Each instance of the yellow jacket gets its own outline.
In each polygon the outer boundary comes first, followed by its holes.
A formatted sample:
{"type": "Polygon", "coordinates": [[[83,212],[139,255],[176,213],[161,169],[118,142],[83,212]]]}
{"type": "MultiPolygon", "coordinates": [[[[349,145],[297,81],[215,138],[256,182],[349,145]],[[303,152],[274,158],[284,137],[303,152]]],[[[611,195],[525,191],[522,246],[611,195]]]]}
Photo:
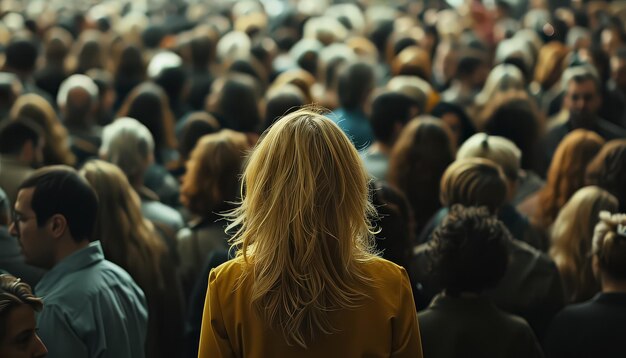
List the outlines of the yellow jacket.
{"type": "Polygon", "coordinates": [[[401,357],[422,358],[422,353],[419,329],[410,283],[405,269],[381,258],[377,258],[364,264],[366,272],[374,279],[374,285],[365,288],[369,298],[364,298],[359,309],[334,311],[329,313],[333,327],[339,329],[338,333],[330,334],[320,334],[314,341],[309,343],[307,350],[297,346],[289,346],[280,332],[271,328],[257,312],[250,302],[251,280],[247,279],[238,285],[243,266],[243,260],[239,258],[230,261],[211,271],[204,309],[199,351],[199,357],[320,357],[324,358],[337,357],[401,357]]]}

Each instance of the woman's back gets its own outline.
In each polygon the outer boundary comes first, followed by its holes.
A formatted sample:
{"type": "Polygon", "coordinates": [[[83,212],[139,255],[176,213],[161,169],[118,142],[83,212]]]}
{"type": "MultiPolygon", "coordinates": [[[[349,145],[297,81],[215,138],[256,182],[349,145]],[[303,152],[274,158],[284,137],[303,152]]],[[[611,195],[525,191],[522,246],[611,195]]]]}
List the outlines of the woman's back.
{"type": "Polygon", "coordinates": [[[329,334],[320,333],[310,342],[308,350],[296,345],[288,345],[280,331],[276,331],[266,324],[264,320],[250,303],[251,293],[251,275],[239,282],[244,265],[242,259],[238,258],[230,261],[213,270],[209,277],[209,287],[205,304],[204,317],[213,317],[209,325],[203,325],[200,341],[199,357],[383,357],[421,357],[420,337],[409,280],[404,269],[382,258],[378,258],[362,264],[365,272],[374,279],[373,285],[362,287],[368,296],[358,301],[359,307],[352,309],[342,309],[329,312],[329,318],[336,331],[329,334]]]}

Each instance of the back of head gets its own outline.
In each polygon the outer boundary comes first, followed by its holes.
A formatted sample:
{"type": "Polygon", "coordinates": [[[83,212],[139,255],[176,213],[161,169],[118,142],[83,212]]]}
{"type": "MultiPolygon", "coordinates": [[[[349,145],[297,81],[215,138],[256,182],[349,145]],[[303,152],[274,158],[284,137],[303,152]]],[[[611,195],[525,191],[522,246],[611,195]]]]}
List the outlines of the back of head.
{"type": "Polygon", "coordinates": [[[626,281],[626,214],[616,214],[612,215],[608,212],[602,212],[600,215],[600,220],[595,229],[593,240],[593,255],[597,257],[599,266],[601,270],[615,280],[626,281]]]}
{"type": "Polygon", "coordinates": [[[328,319],[328,309],[344,309],[352,306],[363,294],[356,288],[369,282],[358,263],[371,258],[372,239],[368,217],[374,210],[368,201],[367,174],[362,165],[358,154],[348,138],[335,123],[320,114],[307,110],[299,110],[280,119],[263,135],[249,159],[243,177],[243,199],[240,207],[232,213],[233,221],[229,228],[238,228],[232,243],[247,263],[254,266],[254,270],[245,270],[253,279],[252,301],[271,324],[282,331],[287,341],[303,347],[317,334],[333,330],[328,319]]]}
{"type": "Polygon", "coordinates": [[[103,129],[102,138],[102,143],[100,149],[100,156],[106,160],[120,167],[126,175],[131,183],[141,180],[145,169],[152,159],[154,148],[154,142],[149,130],[142,124],[132,118],[127,117],[117,119],[103,129]]]}
{"type": "Polygon", "coordinates": [[[553,222],[561,208],[577,190],[584,186],[585,182],[585,171],[589,163],[597,154],[605,143],[604,139],[594,132],[582,129],[576,129],[565,136],[557,148],[553,157],[547,176],[546,185],[540,193],[540,198],[541,218],[537,221],[545,223],[544,227],[549,226],[553,222]]]}
{"type": "Polygon", "coordinates": [[[257,131],[260,124],[260,115],[258,107],[258,97],[256,84],[250,76],[242,74],[231,74],[223,80],[223,85],[220,90],[216,111],[224,121],[223,127],[245,132],[253,132],[257,131]]]}
{"type": "Polygon", "coordinates": [[[393,134],[399,124],[402,127],[410,120],[412,115],[416,112],[418,105],[415,100],[402,93],[394,91],[386,91],[376,95],[373,99],[370,118],[370,123],[376,139],[381,142],[388,145],[393,145],[393,134]]]}
{"type": "Polygon", "coordinates": [[[87,240],[91,240],[98,210],[98,202],[95,192],[91,187],[73,168],[66,166],[49,166],[37,170],[20,185],[20,189],[34,188],[31,202],[31,206],[36,215],[38,227],[44,225],[48,219],[57,214],[62,215],[65,219],[71,235],[74,241],[79,242],[87,240]]]}
{"type": "Polygon", "coordinates": [[[466,292],[479,293],[486,289],[495,287],[503,277],[508,264],[508,251],[507,240],[512,240],[511,235],[504,225],[484,207],[465,207],[457,205],[452,207],[449,213],[442,223],[433,231],[433,239],[430,244],[432,250],[433,268],[446,294],[457,296],[466,292]]]}
{"type": "Polygon", "coordinates": [[[187,207],[193,214],[203,217],[227,208],[226,202],[234,202],[237,197],[239,185],[238,178],[242,170],[244,155],[249,146],[245,135],[231,130],[223,130],[219,132],[205,135],[199,140],[186,164],[187,168],[181,187],[181,203],[187,207]]]}
{"type": "Polygon", "coordinates": [[[299,89],[295,85],[287,84],[282,88],[277,90],[270,94],[266,102],[264,126],[265,129],[269,128],[272,124],[283,116],[293,112],[299,109],[306,104],[306,99],[299,89]]]}
{"type": "Polygon", "coordinates": [[[33,295],[31,287],[26,283],[21,281],[20,279],[9,274],[0,274],[0,342],[4,341],[7,325],[11,322],[7,322],[9,312],[18,306],[26,304],[36,311],[41,311],[43,307],[43,300],[33,295]]]}
{"type": "Polygon", "coordinates": [[[340,71],[338,81],[338,89],[339,101],[342,107],[349,110],[361,109],[370,93],[373,89],[375,84],[374,72],[370,64],[362,62],[356,62],[348,64],[340,71]]]}
{"type": "Polygon", "coordinates": [[[600,151],[587,167],[586,172],[586,183],[592,185],[596,185],[608,191],[612,194],[616,196],[620,203],[621,212],[626,206],[626,186],[623,184],[626,183],[626,140],[612,140],[605,144],[600,151]]]}
{"type": "Polygon", "coordinates": [[[28,39],[19,38],[10,42],[5,51],[5,66],[9,69],[24,73],[31,73],[35,68],[36,61],[38,56],[38,51],[34,42],[28,39]]]}
{"type": "Polygon", "coordinates": [[[65,110],[66,115],[74,119],[84,121],[89,114],[93,105],[99,100],[99,91],[98,87],[90,77],[84,75],[76,74],[63,81],[60,87],[57,96],[57,103],[59,107],[65,110]]]}
{"type": "Polygon", "coordinates": [[[30,142],[34,150],[43,140],[43,136],[41,128],[35,123],[29,119],[25,118],[21,118],[13,121],[6,121],[0,125],[0,154],[7,155],[19,155],[23,149],[25,144],[30,142]]]}
{"type": "Polygon", "coordinates": [[[478,133],[467,139],[459,149],[457,153],[457,159],[474,158],[485,158],[492,161],[501,167],[507,178],[511,181],[517,180],[520,167],[521,153],[515,144],[506,138],[497,136],[491,136],[484,133],[478,133]]]}
{"type": "Polygon", "coordinates": [[[484,206],[493,214],[497,213],[498,209],[505,203],[507,195],[507,190],[506,179],[502,171],[499,166],[490,160],[482,158],[466,158],[457,160],[448,167],[442,177],[440,195],[441,202],[445,207],[450,207],[456,204],[467,206],[484,206]]]}
{"type": "Polygon", "coordinates": [[[199,139],[205,135],[217,132],[220,128],[220,125],[214,117],[205,111],[200,111],[191,113],[186,121],[179,138],[179,148],[180,158],[183,160],[187,160],[190,154],[195,147],[199,139]]]}

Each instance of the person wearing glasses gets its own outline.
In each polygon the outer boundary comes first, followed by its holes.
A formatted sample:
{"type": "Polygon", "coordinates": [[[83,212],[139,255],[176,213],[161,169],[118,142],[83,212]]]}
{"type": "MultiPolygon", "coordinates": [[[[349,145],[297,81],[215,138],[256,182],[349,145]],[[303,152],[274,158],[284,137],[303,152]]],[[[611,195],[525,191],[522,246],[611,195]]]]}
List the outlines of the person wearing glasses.
{"type": "Polygon", "coordinates": [[[143,357],[147,326],[147,308],[144,294],[125,270],[105,259],[100,242],[91,242],[98,206],[97,194],[73,168],[62,166],[49,166],[36,171],[20,185],[9,232],[19,239],[26,263],[49,270],[35,287],[35,292],[45,299],[46,309],[37,316],[40,335],[52,358],[63,357],[80,358],[84,357],[119,358],[143,357]]]}

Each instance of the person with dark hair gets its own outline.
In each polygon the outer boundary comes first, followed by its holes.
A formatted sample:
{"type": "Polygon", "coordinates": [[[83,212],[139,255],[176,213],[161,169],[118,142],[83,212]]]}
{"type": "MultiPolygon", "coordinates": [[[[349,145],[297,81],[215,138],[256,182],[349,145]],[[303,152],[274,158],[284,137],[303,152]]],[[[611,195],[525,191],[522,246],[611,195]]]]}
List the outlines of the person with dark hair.
{"type": "Polygon", "coordinates": [[[435,117],[440,119],[450,127],[456,144],[460,146],[463,142],[476,133],[476,129],[470,118],[462,107],[453,103],[442,101],[437,104],[431,111],[430,114],[435,117]]]}
{"type": "Polygon", "coordinates": [[[126,98],[132,90],[146,79],[146,65],[140,48],[135,45],[127,45],[122,49],[117,61],[117,65],[114,71],[114,85],[116,96],[116,100],[114,104],[114,109],[117,110],[124,102],[126,98]]]}
{"type": "Polygon", "coordinates": [[[374,71],[371,65],[363,62],[354,62],[345,65],[339,72],[338,78],[337,91],[339,99],[340,108],[332,112],[328,117],[336,123],[344,131],[354,144],[357,150],[363,150],[370,146],[374,141],[373,131],[365,113],[365,105],[375,85],[375,80],[374,71]]]}
{"type": "Polygon", "coordinates": [[[578,66],[567,69],[563,75],[563,88],[565,92],[563,102],[562,110],[568,116],[561,116],[551,120],[546,137],[546,159],[551,159],[558,145],[565,135],[577,128],[581,128],[594,131],[606,140],[626,138],[626,130],[598,116],[602,105],[601,86],[600,78],[595,70],[587,66],[578,66]]]}
{"type": "Polygon", "coordinates": [[[70,51],[73,39],[70,33],[60,27],[55,27],[47,31],[44,41],[44,65],[35,72],[34,75],[36,85],[49,94],[52,98],[56,98],[61,84],[68,76],[65,66],[65,62],[70,51]]]}
{"type": "Polygon", "coordinates": [[[27,263],[49,270],[36,286],[36,292],[46,299],[46,310],[38,315],[37,321],[42,339],[49,349],[49,357],[140,357],[144,355],[144,343],[147,326],[147,310],[146,301],[143,293],[126,271],[104,259],[102,247],[99,241],[91,242],[98,209],[98,200],[95,192],[86,181],[72,168],[63,166],[50,166],[36,171],[22,183],[19,190],[10,232],[19,239],[27,263]]]}
{"type": "Polygon", "coordinates": [[[474,102],[476,96],[486,81],[490,69],[482,56],[474,51],[467,50],[466,53],[460,55],[454,76],[448,89],[441,94],[442,101],[457,104],[465,108],[470,107],[474,102]]]}
{"type": "Polygon", "coordinates": [[[187,99],[188,75],[182,65],[182,59],[172,52],[162,52],[155,55],[151,60],[148,66],[147,71],[148,77],[164,90],[166,94],[166,99],[176,119],[181,119],[189,110],[187,99]]]}
{"type": "Polygon", "coordinates": [[[419,114],[420,110],[419,106],[414,99],[398,91],[386,91],[376,94],[371,105],[370,123],[375,139],[374,143],[366,150],[360,154],[366,169],[371,176],[382,180],[386,180],[389,163],[389,158],[392,149],[403,128],[409,120],[415,117],[419,114]]]}
{"type": "Polygon", "coordinates": [[[626,139],[620,139],[607,142],[593,160],[588,164],[585,175],[585,181],[587,185],[596,185],[606,190],[617,198],[619,202],[619,210],[626,213],[626,139]]]}
{"type": "Polygon", "coordinates": [[[221,127],[247,133],[258,133],[261,122],[261,115],[259,109],[259,104],[260,94],[255,81],[251,76],[239,73],[231,73],[224,77],[216,79],[213,84],[212,93],[208,98],[207,111],[214,115],[220,123],[221,127]]]}
{"type": "Polygon", "coordinates": [[[22,118],[12,121],[7,121],[0,125],[0,188],[4,189],[8,195],[9,205],[14,204],[17,197],[18,189],[22,181],[32,173],[34,169],[43,162],[43,152],[44,138],[40,127],[32,121],[26,118],[22,118]]]}
{"type": "Polygon", "coordinates": [[[306,104],[306,100],[305,96],[299,88],[292,84],[285,84],[273,91],[269,91],[267,96],[263,129],[269,128],[272,124],[283,116],[293,112],[299,109],[306,104]]]}
{"type": "MultiPolygon", "coordinates": [[[[484,292],[499,308],[524,318],[531,326],[537,337],[542,337],[550,320],[564,304],[564,292],[560,275],[554,262],[545,254],[517,239],[505,241],[510,261],[503,278],[496,286],[484,292]]],[[[441,181],[441,200],[444,207],[433,219],[429,226],[435,228],[444,220],[450,208],[456,204],[466,206],[485,206],[496,218],[507,199],[508,191],[504,171],[490,159],[478,158],[459,159],[447,168],[441,181]]],[[[416,296],[425,302],[417,301],[418,309],[422,308],[424,303],[428,303],[442,288],[436,278],[432,265],[433,255],[429,242],[418,246],[415,250],[412,262],[412,276],[418,283],[419,291],[416,296]]],[[[431,237],[425,231],[424,235],[429,241],[431,237]]]]}
{"type": "Polygon", "coordinates": [[[512,237],[504,225],[495,218],[486,207],[465,207],[456,204],[451,209],[447,217],[435,231],[430,245],[433,269],[443,291],[435,297],[429,307],[418,314],[425,357],[456,357],[460,355],[471,357],[544,357],[536,338],[524,319],[501,311],[483,292],[497,286],[505,275],[509,259],[507,241],[511,241],[512,237]]]}
{"type": "Polygon", "coordinates": [[[546,338],[546,352],[549,357],[557,358],[566,357],[626,357],[626,346],[623,341],[623,334],[626,330],[626,214],[612,214],[605,210],[599,214],[600,220],[594,231],[592,246],[592,267],[594,275],[601,285],[601,292],[586,302],[568,306],[555,317],[551,325],[546,338]]]}
{"type": "Polygon", "coordinates": [[[37,332],[35,316],[35,312],[40,312],[43,307],[43,303],[42,299],[33,295],[31,288],[27,283],[21,281],[20,278],[7,274],[0,274],[0,357],[7,358],[44,358],[48,352],[37,332]]]}
{"type": "Polygon", "coordinates": [[[38,48],[32,40],[25,38],[14,38],[8,45],[4,51],[5,55],[5,59],[3,71],[14,73],[21,81],[26,93],[35,92],[40,94],[41,90],[38,89],[34,83],[33,74],[38,56],[38,48]]]}

